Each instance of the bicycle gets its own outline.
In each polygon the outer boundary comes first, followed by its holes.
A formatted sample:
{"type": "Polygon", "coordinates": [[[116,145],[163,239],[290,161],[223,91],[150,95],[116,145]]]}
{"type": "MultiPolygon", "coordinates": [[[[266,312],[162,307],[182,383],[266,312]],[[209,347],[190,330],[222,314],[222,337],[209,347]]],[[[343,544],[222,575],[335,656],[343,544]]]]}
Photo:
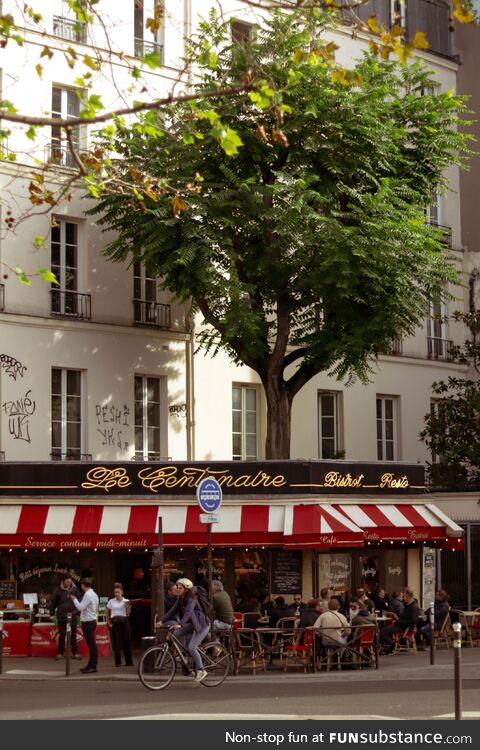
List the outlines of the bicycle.
{"type": "MultiPolygon", "coordinates": [[[[167,687],[174,679],[177,669],[177,665],[181,666],[185,674],[194,676],[195,670],[192,664],[191,657],[186,648],[174,635],[174,628],[168,628],[164,643],[152,646],[143,653],[138,665],[138,675],[141,682],[145,687],[151,690],[161,690],[167,687]]],[[[223,683],[229,671],[230,662],[228,653],[225,647],[217,641],[212,641],[198,647],[207,676],[200,682],[207,687],[214,687],[223,683]]]]}

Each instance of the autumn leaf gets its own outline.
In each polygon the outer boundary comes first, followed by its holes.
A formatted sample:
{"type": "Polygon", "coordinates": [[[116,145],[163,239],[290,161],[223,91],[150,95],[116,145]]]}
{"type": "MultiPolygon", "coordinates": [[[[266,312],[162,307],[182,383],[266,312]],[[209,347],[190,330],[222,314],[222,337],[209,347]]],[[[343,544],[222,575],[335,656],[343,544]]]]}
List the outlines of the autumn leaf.
{"type": "Polygon", "coordinates": [[[475,16],[472,10],[467,8],[460,2],[456,2],[455,7],[453,12],[453,16],[461,23],[466,24],[470,24],[474,22],[475,16]]]}
{"type": "Polygon", "coordinates": [[[287,137],[286,136],[283,132],[283,131],[272,128],[272,137],[274,141],[285,148],[289,146],[289,142],[287,137]]]}
{"type": "Polygon", "coordinates": [[[413,57],[412,48],[413,48],[412,43],[406,42],[403,46],[399,42],[395,46],[395,51],[401,63],[405,64],[409,58],[413,57]]]}
{"type": "Polygon", "coordinates": [[[401,37],[404,33],[404,29],[401,25],[397,24],[395,24],[390,30],[392,37],[401,37]]]}
{"type": "Polygon", "coordinates": [[[174,196],[172,203],[172,211],[175,218],[178,218],[182,215],[180,214],[187,209],[187,206],[180,196],[174,196]]]}
{"type": "Polygon", "coordinates": [[[252,85],[251,84],[253,80],[253,71],[250,69],[244,73],[243,78],[243,84],[246,86],[252,85]]]}
{"type": "Polygon", "coordinates": [[[40,64],[35,65],[35,69],[39,78],[42,78],[43,68],[44,67],[40,64]]]}
{"type": "Polygon", "coordinates": [[[52,51],[48,46],[44,46],[40,55],[40,58],[44,57],[48,57],[48,59],[51,59],[52,58],[54,53],[52,51]]]}
{"type": "Polygon", "coordinates": [[[371,31],[376,34],[380,34],[380,28],[376,16],[370,16],[367,21],[367,25],[370,30],[371,31]]]}
{"type": "Polygon", "coordinates": [[[90,56],[86,54],[83,58],[83,63],[89,68],[95,71],[97,71],[100,69],[100,65],[90,56]]]}
{"type": "Polygon", "coordinates": [[[150,30],[153,35],[157,32],[161,25],[161,21],[159,19],[149,18],[146,21],[146,28],[150,30]]]}
{"type": "Polygon", "coordinates": [[[425,33],[421,31],[417,31],[414,36],[412,43],[414,48],[419,49],[429,49],[429,43],[425,33]]]}
{"type": "Polygon", "coordinates": [[[257,139],[263,141],[263,142],[268,143],[268,139],[264,126],[262,126],[257,124],[255,132],[255,135],[257,139]]]}

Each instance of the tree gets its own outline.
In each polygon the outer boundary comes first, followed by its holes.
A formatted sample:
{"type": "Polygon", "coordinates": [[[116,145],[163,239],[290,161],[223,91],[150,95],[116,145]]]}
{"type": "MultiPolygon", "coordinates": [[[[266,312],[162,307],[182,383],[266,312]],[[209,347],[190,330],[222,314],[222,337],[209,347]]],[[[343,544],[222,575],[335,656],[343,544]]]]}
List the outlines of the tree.
{"type": "Polygon", "coordinates": [[[425,93],[433,84],[429,73],[419,61],[406,65],[377,56],[378,49],[365,53],[354,68],[349,71],[335,63],[335,45],[322,37],[330,17],[317,11],[301,18],[274,12],[251,45],[228,45],[224,27],[214,19],[208,31],[209,59],[197,48],[200,76],[195,90],[220,90],[243,77],[272,81],[239,98],[197,104],[193,115],[191,106],[175,103],[166,114],[168,122],[161,144],[135,129],[121,128],[114,142],[123,181],[135,181],[138,174],[149,175],[151,194],[134,201],[128,191],[107,195],[92,209],[101,224],[119,234],[105,251],[112,260],[141,260],[156,269],[164,284],[181,301],[191,300],[206,321],[201,340],[212,352],[225,348],[234,361],[248,365],[259,374],[265,390],[268,415],[266,457],[289,458],[291,405],[296,394],[319,371],[330,371],[338,377],[357,376],[366,381],[372,360],[400,335],[412,333],[424,317],[431,296],[444,294],[444,286],[457,278],[438,231],[426,223],[424,212],[438,190],[446,187],[442,173],[449,164],[462,162],[467,137],[456,129],[464,103],[451,93],[425,93]],[[228,161],[219,147],[216,130],[220,121],[232,155],[228,161]]]}
{"type": "MultiPolygon", "coordinates": [[[[435,458],[428,466],[429,483],[433,486],[456,491],[480,488],[480,382],[477,377],[480,372],[480,313],[473,308],[473,295],[471,294],[472,310],[468,313],[455,312],[454,318],[463,322],[470,332],[471,338],[462,346],[453,348],[452,355],[457,362],[469,366],[476,375],[476,379],[456,377],[449,377],[447,381],[440,381],[432,384],[432,391],[436,399],[434,407],[425,417],[425,428],[419,435],[435,458]]],[[[475,279],[471,277],[471,290],[475,279]]]]}

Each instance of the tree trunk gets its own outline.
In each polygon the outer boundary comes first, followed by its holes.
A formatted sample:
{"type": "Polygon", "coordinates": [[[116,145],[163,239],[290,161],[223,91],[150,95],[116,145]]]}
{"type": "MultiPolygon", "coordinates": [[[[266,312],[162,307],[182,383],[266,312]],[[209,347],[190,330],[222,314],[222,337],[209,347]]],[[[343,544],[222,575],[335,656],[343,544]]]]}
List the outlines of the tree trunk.
{"type": "Polygon", "coordinates": [[[288,393],[287,383],[280,377],[278,378],[270,378],[264,385],[267,403],[267,433],[265,455],[266,459],[290,459],[291,424],[291,411],[292,401],[288,393]]]}

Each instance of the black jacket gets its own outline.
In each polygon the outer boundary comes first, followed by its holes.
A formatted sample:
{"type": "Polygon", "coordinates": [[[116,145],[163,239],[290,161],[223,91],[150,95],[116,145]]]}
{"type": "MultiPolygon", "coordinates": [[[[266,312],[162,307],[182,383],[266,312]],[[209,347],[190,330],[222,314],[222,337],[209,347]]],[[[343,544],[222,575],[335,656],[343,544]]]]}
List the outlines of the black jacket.
{"type": "Polygon", "coordinates": [[[53,616],[56,613],[59,622],[66,622],[67,620],[68,613],[72,612],[72,620],[77,614],[76,607],[70,598],[71,594],[78,598],[81,595],[74,584],[70,589],[66,589],[60,584],[53,592],[50,604],[50,612],[53,616]]]}
{"type": "Polygon", "coordinates": [[[282,605],[274,608],[271,613],[269,619],[269,625],[271,628],[275,628],[280,619],[286,618],[290,618],[295,617],[295,609],[287,605],[282,605]]]}
{"type": "Polygon", "coordinates": [[[400,599],[396,598],[392,598],[389,602],[387,611],[395,613],[399,617],[403,616],[404,608],[404,604],[400,599]]]}
{"type": "Polygon", "coordinates": [[[313,608],[306,606],[302,613],[301,612],[299,627],[304,628],[310,627],[314,625],[320,614],[320,612],[313,608]]]}
{"type": "Polygon", "coordinates": [[[417,601],[413,600],[410,604],[404,604],[404,610],[403,614],[399,618],[397,624],[404,628],[410,627],[418,624],[419,617],[420,613],[419,607],[417,601]]]}

